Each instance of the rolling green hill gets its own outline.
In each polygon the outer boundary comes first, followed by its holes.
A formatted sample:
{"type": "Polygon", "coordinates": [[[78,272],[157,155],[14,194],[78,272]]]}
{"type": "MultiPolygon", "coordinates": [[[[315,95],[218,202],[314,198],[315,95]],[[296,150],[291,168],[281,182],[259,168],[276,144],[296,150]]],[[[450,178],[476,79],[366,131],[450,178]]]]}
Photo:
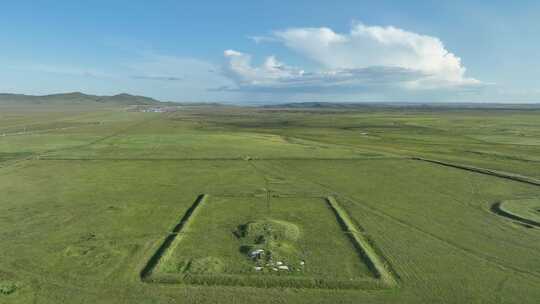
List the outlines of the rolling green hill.
{"type": "Polygon", "coordinates": [[[152,98],[141,96],[126,94],[124,93],[111,96],[105,96],[89,95],[78,92],[74,92],[72,93],[67,93],[47,95],[40,96],[17,94],[8,94],[6,93],[0,94],[0,105],[36,105],[40,104],[55,105],[70,105],[75,104],[86,105],[90,105],[94,104],[98,105],[102,104],[111,105],[153,105],[160,104],[161,102],[152,98]]]}

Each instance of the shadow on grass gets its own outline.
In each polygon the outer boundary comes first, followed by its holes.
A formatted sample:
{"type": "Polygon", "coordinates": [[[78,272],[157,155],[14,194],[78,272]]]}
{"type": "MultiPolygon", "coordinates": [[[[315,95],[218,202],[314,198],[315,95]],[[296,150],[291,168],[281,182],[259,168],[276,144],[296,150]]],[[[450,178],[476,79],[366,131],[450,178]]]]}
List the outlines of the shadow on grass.
{"type": "Polygon", "coordinates": [[[523,226],[527,228],[539,227],[540,229],[540,222],[525,218],[509,212],[503,209],[502,206],[502,202],[496,202],[490,207],[490,211],[491,211],[496,214],[518,222],[519,223],[523,226]]]}
{"type": "Polygon", "coordinates": [[[142,270],[140,274],[141,279],[144,280],[148,278],[156,267],[164,255],[171,246],[175,240],[179,233],[189,220],[193,213],[196,209],[204,200],[208,196],[205,194],[200,194],[190,208],[186,212],[177,225],[173,228],[171,233],[165,238],[163,242],[149,260],[145,266],[142,270]]]}

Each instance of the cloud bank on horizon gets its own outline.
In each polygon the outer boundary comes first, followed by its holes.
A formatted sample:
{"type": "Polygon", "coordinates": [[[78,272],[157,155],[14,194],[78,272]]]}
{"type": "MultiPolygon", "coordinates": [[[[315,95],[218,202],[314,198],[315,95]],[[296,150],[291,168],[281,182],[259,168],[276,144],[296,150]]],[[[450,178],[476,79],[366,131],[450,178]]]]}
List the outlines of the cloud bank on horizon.
{"type": "Polygon", "coordinates": [[[268,56],[259,67],[252,64],[251,55],[230,49],[224,51],[226,63],[222,73],[234,82],[235,86],[222,87],[221,90],[243,92],[301,92],[324,93],[347,92],[351,93],[383,90],[391,90],[395,92],[407,92],[437,90],[457,91],[464,90],[474,90],[486,85],[479,80],[466,76],[466,69],[462,64],[460,58],[447,50],[441,40],[435,37],[415,33],[391,26],[371,26],[356,22],[347,33],[338,33],[327,27],[311,28],[291,28],[272,32],[270,36],[257,36],[252,39],[258,43],[278,43],[282,45],[314,63],[315,69],[308,71],[300,67],[290,66],[280,61],[274,56],[268,56]]]}

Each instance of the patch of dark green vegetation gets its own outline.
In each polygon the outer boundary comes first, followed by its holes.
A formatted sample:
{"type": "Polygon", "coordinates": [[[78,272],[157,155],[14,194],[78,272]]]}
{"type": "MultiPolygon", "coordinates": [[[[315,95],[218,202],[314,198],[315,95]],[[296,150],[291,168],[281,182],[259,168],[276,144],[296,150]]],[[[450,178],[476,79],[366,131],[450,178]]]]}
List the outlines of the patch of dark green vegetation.
{"type": "Polygon", "coordinates": [[[16,292],[16,291],[19,287],[19,285],[17,282],[7,281],[0,281],[0,295],[10,295],[16,292]]]}

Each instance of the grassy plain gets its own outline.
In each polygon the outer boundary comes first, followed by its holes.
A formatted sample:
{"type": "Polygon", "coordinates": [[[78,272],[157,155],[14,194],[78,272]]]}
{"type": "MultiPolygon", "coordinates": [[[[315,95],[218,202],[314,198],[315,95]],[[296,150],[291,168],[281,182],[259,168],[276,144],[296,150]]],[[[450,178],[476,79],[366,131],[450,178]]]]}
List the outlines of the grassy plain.
{"type": "MultiPolygon", "coordinates": [[[[426,157],[496,170],[540,179],[540,112],[533,110],[509,110],[369,108],[353,110],[273,109],[222,107],[185,107],[173,113],[150,113],[128,112],[123,107],[43,106],[0,106],[0,303],[392,303],[536,303],[540,297],[540,229],[526,227],[491,212],[492,203],[540,198],[540,187],[506,179],[410,159],[426,157]],[[262,206],[269,195],[284,207],[271,211],[287,210],[275,216],[301,226],[308,225],[328,242],[316,247],[310,237],[304,239],[307,252],[322,250],[317,256],[331,261],[343,258],[330,266],[313,269],[311,274],[347,278],[370,274],[358,265],[350,268],[353,252],[329,249],[339,233],[334,222],[313,218],[329,211],[310,206],[312,197],[335,197],[357,227],[396,276],[397,287],[374,290],[354,290],[147,283],[142,281],[139,274],[164,238],[201,193],[220,194],[214,203],[226,205],[240,217],[258,211],[242,205],[262,206]],[[346,272],[332,273],[332,269],[346,269],[346,272]]],[[[216,209],[200,210],[211,213],[198,223],[208,228],[206,242],[186,239],[191,246],[178,247],[171,259],[179,261],[206,247],[238,267],[229,271],[242,274],[245,268],[231,229],[248,220],[232,218],[216,209]],[[218,237],[225,230],[228,237],[218,237]]]]}

